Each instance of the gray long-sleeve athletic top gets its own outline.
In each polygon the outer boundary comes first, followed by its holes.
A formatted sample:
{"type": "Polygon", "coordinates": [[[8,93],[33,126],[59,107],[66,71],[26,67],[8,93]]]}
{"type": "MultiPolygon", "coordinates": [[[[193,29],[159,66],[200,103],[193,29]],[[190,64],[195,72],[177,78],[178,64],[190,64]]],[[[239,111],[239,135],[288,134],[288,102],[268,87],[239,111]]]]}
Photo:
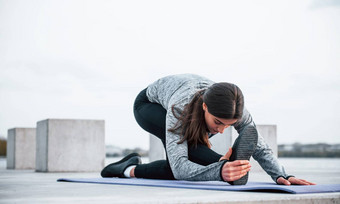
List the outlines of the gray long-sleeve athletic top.
{"type": "MultiPolygon", "coordinates": [[[[147,96],[150,102],[161,104],[167,111],[166,120],[166,149],[170,165],[175,178],[179,180],[205,181],[210,180],[222,180],[220,173],[220,169],[225,162],[222,161],[211,164],[207,166],[203,166],[190,161],[188,158],[188,146],[187,142],[178,144],[181,138],[181,135],[168,131],[169,128],[173,128],[177,121],[177,120],[172,111],[172,106],[175,105],[175,109],[176,115],[180,115],[185,105],[191,101],[195,93],[199,90],[206,89],[215,82],[201,76],[190,74],[183,74],[179,75],[175,75],[167,76],[156,81],[147,87],[147,96]]],[[[253,158],[258,161],[261,166],[272,178],[276,183],[276,179],[280,176],[287,176],[287,175],[270,148],[265,142],[262,136],[259,133],[257,146],[253,155],[253,158]]],[[[246,107],[243,112],[242,118],[233,125],[239,134],[243,128],[250,125],[256,127],[246,107]]]]}

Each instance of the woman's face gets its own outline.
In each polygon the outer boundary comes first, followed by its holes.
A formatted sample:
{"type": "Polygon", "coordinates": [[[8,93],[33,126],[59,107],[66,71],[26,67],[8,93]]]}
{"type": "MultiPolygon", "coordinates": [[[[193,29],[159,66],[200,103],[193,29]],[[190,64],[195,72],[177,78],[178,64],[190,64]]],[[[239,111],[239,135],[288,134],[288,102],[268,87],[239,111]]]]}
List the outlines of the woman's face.
{"type": "Polygon", "coordinates": [[[225,131],[223,130],[234,124],[237,120],[238,119],[224,119],[216,117],[208,112],[207,104],[203,103],[203,109],[205,112],[205,119],[207,127],[210,133],[214,134],[221,133],[221,134],[225,131]]]}

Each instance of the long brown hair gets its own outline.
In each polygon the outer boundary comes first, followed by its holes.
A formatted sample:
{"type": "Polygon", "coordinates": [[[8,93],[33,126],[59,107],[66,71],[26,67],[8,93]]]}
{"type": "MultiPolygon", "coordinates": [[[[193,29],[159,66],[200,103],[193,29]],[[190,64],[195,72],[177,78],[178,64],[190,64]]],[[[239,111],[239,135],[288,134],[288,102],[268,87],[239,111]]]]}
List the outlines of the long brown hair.
{"type": "Polygon", "coordinates": [[[203,97],[204,89],[196,93],[190,103],[185,106],[180,116],[177,116],[174,111],[175,105],[172,106],[172,110],[175,116],[178,120],[175,127],[169,129],[169,131],[175,133],[181,129],[181,133],[182,137],[178,144],[182,143],[187,140],[189,146],[193,146],[197,147],[197,144],[202,144],[206,145],[210,147],[210,145],[207,134],[207,129],[205,121],[204,112],[202,108],[203,101],[203,97]]]}
{"type": "Polygon", "coordinates": [[[202,109],[203,102],[207,105],[209,112],[216,117],[219,117],[225,119],[240,119],[243,113],[244,101],[243,95],[240,89],[236,85],[229,83],[223,82],[221,83],[216,83],[212,85],[207,89],[196,92],[190,103],[185,106],[182,112],[179,117],[175,112],[175,105],[172,106],[172,111],[175,116],[178,120],[174,127],[169,129],[169,131],[174,133],[178,133],[182,135],[182,139],[177,143],[180,144],[187,140],[189,146],[197,147],[198,144],[202,144],[209,147],[211,146],[209,142],[207,126],[206,124],[203,107],[202,109]]]}

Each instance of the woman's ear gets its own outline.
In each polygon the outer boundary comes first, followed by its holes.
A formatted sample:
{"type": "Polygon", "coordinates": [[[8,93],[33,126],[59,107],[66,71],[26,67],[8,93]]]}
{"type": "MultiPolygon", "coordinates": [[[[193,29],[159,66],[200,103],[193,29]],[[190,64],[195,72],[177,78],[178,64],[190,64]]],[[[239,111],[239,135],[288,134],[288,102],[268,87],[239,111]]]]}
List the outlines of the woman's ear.
{"type": "Polygon", "coordinates": [[[203,101],[202,107],[205,112],[207,110],[207,106],[203,101]]]}

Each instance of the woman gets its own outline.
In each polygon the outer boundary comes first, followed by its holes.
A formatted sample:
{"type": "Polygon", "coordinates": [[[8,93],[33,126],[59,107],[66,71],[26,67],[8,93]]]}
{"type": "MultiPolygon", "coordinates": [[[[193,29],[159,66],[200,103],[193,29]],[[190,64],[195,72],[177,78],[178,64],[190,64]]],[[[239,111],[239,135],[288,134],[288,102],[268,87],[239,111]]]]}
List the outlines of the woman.
{"type": "Polygon", "coordinates": [[[139,93],[134,103],[134,113],[137,123],[145,130],[160,138],[166,150],[167,159],[153,162],[146,164],[141,164],[140,156],[135,153],[128,155],[120,161],[106,166],[101,173],[102,177],[131,177],[155,179],[172,179],[197,181],[218,180],[225,181],[233,185],[243,185],[247,183],[248,175],[251,166],[249,162],[250,156],[253,156],[276,183],[287,185],[293,184],[312,185],[313,183],[287,175],[270,149],[258,132],[250,114],[244,106],[244,101],[242,92],[236,85],[228,83],[216,83],[206,78],[191,74],[182,74],[164,77],[158,80],[139,93]],[[223,156],[210,149],[209,138],[218,133],[222,133],[228,126],[232,126],[238,131],[239,135],[232,148],[223,156]]]}

